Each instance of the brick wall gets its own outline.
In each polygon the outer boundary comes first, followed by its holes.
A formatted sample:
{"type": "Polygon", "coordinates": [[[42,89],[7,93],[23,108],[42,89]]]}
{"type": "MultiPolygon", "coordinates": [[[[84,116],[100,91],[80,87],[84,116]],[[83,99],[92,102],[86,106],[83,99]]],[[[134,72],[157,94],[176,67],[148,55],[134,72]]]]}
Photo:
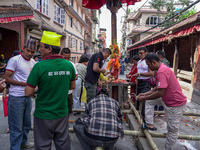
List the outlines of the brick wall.
{"type": "Polygon", "coordinates": [[[3,28],[8,29],[14,31],[16,31],[19,35],[20,33],[20,29],[21,25],[20,24],[22,23],[18,22],[11,22],[13,23],[8,23],[0,24],[0,28],[3,28]]]}
{"type": "MultiPolygon", "coordinates": [[[[19,40],[19,34],[15,31],[10,30],[6,29],[0,27],[0,28],[0,32],[2,35],[2,40],[0,42],[0,53],[5,55],[5,56],[8,60],[11,56],[12,58],[12,56],[14,50],[18,50],[19,49],[18,40],[19,42],[18,38],[19,40]]],[[[3,24],[0,25],[1,26],[3,24]]]]}

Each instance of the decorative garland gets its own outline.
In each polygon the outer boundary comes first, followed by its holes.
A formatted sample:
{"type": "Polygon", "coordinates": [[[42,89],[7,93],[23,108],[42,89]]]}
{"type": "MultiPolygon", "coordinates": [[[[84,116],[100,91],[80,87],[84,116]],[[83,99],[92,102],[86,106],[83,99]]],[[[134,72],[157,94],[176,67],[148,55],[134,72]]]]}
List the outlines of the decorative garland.
{"type": "Polygon", "coordinates": [[[112,53],[110,56],[110,59],[107,65],[106,70],[111,70],[111,73],[114,73],[114,70],[117,69],[119,70],[118,74],[119,74],[121,69],[120,70],[119,55],[119,49],[115,41],[114,44],[109,46],[110,49],[112,53]]]}

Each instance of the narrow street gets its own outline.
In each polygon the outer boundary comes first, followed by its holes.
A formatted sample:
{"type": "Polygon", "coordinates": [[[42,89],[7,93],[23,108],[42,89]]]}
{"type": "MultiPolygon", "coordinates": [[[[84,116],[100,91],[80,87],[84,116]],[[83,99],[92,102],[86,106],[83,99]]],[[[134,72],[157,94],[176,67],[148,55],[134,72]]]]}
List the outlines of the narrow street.
{"type": "MultiPolygon", "coordinates": [[[[183,116],[180,126],[180,129],[179,134],[187,135],[191,135],[195,136],[195,135],[199,136],[200,130],[200,117],[187,116],[183,116]]],[[[7,117],[4,117],[2,100],[1,99],[1,94],[0,97],[0,146],[0,150],[9,150],[10,143],[9,142],[9,133],[5,133],[8,127],[7,117]]],[[[134,137],[125,135],[123,139],[119,138],[118,142],[115,145],[115,149],[113,150],[136,150],[138,149],[136,145],[135,144],[135,139],[134,137]]],[[[174,150],[198,150],[200,146],[200,142],[198,141],[182,140],[177,140],[175,147],[174,145],[174,150]]],[[[154,117],[155,126],[156,126],[158,130],[156,132],[162,133],[166,133],[167,129],[166,118],[164,117],[156,117],[155,119],[154,117]]],[[[74,133],[70,133],[71,142],[71,146],[72,150],[80,150],[82,149],[80,144],[77,138],[74,133]]],[[[190,101],[188,101],[187,112],[189,112],[200,113],[200,105],[194,103],[190,101]]],[[[163,147],[163,146],[165,142],[165,138],[153,138],[155,142],[159,148],[163,147]]],[[[75,120],[79,117],[83,116],[83,113],[77,116],[70,115],[70,120],[75,120]]],[[[33,131],[30,131],[29,136],[29,141],[34,142],[33,131]]],[[[129,126],[125,121],[123,124],[123,128],[126,130],[130,130],[129,126]]],[[[32,109],[32,113],[33,115],[35,101],[33,99],[32,103],[33,105],[32,109]]],[[[120,80],[121,79],[125,79],[125,74],[123,75],[119,75],[120,80]]],[[[73,127],[73,123],[71,121],[69,127],[71,128],[73,127]]],[[[52,150],[55,150],[55,147],[53,143],[52,146],[52,150]]],[[[33,148],[29,150],[34,150],[34,148],[33,148]]],[[[125,72],[126,73],[129,71],[125,72]]],[[[154,131],[149,131],[152,132],[154,131]]]]}
{"type": "MultiPolygon", "coordinates": [[[[123,130],[130,130],[135,132],[126,131],[124,137],[120,137],[112,150],[142,150],[161,149],[168,146],[176,150],[200,150],[200,25],[200,0],[167,1],[163,0],[14,0],[0,0],[0,78],[10,85],[10,95],[22,99],[33,95],[35,87],[39,86],[37,109],[37,117],[51,123],[56,118],[63,120],[63,114],[66,114],[67,94],[62,94],[70,88],[74,89],[74,108],[79,108],[79,96],[82,91],[84,100],[89,101],[96,96],[96,85],[106,87],[110,97],[113,105],[93,104],[101,107],[101,112],[96,111],[96,116],[92,116],[96,125],[87,133],[94,133],[91,137],[96,140],[114,140],[119,134],[121,123],[117,101],[123,112],[123,130]],[[163,105],[166,113],[156,111],[154,102],[158,102],[157,106],[163,105]],[[98,74],[109,73],[113,75],[108,78],[101,79],[98,74]],[[121,65],[128,65],[123,74],[118,75],[121,65]],[[109,133],[103,136],[96,133],[104,130],[109,133]],[[136,99],[140,102],[140,107],[132,105],[136,99]],[[177,134],[179,124],[179,133],[182,137],[175,142],[177,134]],[[32,87],[26,89],[26,93],[24,93],[24,86],[32,87]],[[145,100],[155,100],[145,104],[145,100]],[[171,139],[167,138],[167,143],[165,135],[170,135],[171,139]],[[153,87],[157,87],[152,92],[148,93],[153,87]],[[88,93],[86,100],[85,95],[86,88],[88,93]],[[112,106],[115,111],[108,111],[112,106]],[[109,124],[105,119],[112,120],[109,124]],[[99,116],[103,112],[108,114],[99,116]],[[98,122],[100,117],[104,121],[98,122]],[[187,109],[184,113],[185,108],[187,103],[187,109]],[[78,86],[75,87],[75,81],[78,86]],[[136,109],[141,111],[137,113],[136,109]]],[[[4,117],[2,98],[2,93],[0,93],[0,150],[10,150],[10,133],[6,133],[8,128],[8,117],[4,117]]],[[[75,134],[70,131],[71,150],[82,150],[81,144],[75,134]]],[[[84,116],[84,112],[69,115],[69,128],[73,128],[74,120],[84,116]]],[[[34,143],[33,128],[29,131],[28,140],[34,143]]],[[[35,99],[32,97],[32,108],[31,117],[33,126],[33,115],[35,108],[35,99]]],[[[17,120],[13,115],[19,114],[14,110],[10,122],[17,120]]],[[[101,95],[99,103],[104,103],[105,95],[101,95]]],[[[54,142],[52,142],[52,150],[56,150],[54,142]]],[[[5,84],[1,81],[2,91],[5,84]]],[[[13,105],[12,110],[19,108],[13,105]]],[[[20,146],[21,140],[17,145],[20,146]]],[[[25,106],[28,107],[28,101],[25,106]]]]}
{"type": "MultiPolygon", "coordinates": [[[[9,133],[6,133],[7,127],[8,129],[8,124],[7,117],[4,117],[3,108],[2,99],[0,94],[0,96],[0,132],[0,150],[9,150],[10,146],[9,137],[9,133]]],[[[124,138],[119,138],[118,142],[115,145],[115,149],[113,150],[125,150],[123,149],[130,150],[137,150],[137,148],[132,137],[128,136],[124,136],[124,138]]],[[[82,148],[79,141],[74,133],[70,133],[71,145],[71,150],[81,150],[82,148]]],[[[30,142],[34,142],[34,138],[33,131],[30,131],[29,134],[29,139],[28,139],[30,142]]],[[[75,120],[79,117],[83,116],[83,114],[81,114],[77,116],[70,115],[70,120],[74,119],[75,120]]],[[[126,123],[124,123],[123,126],[124,129],[128,130],[130,128],[128,128],[126,123]]],[[[34,106],[35,102],[33,99],[32,103],[33,102],[32,113],[33,115],[34,110],[34,106]]],[[[72,128],[74,123],[70,122],[69,125],[70,128],[72,128]]],[[[52,144],[52,150],[56,150],[54,144],[52,144]]],[[[28,150],[34,150],[34,148],[30,149],[28,150]]],[[[32,115],[32,119],[33,120],[33,117],[32,115]]],[[[32,121],[32,123],[34,122],[32,121]]]]}

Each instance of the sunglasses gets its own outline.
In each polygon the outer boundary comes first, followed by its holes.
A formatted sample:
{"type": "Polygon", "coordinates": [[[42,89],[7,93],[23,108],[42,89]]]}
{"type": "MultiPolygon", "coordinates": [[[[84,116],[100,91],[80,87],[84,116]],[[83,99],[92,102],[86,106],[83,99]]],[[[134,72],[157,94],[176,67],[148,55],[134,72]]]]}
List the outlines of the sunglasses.
{"type": "Polygon", "coordinates": [[[138,55],[143,55],[144,53],[143,52],[139,52],[138,55]]]}

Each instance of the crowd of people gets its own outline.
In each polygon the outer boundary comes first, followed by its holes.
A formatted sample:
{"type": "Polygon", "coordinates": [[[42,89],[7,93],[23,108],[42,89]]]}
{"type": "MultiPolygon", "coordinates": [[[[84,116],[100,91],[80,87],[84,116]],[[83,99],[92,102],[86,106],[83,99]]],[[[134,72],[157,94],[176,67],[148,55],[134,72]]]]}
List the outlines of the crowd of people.
{"type": "MultiPolygon", "coordinates": [[[[36,40],[30,39],[27,40],[22,53],[18,53],[7,61],[2,53],[1,56],[1,69],[5,72],[4,79],[0,81],[0,93],[6,88],[6,84],[10,84],[9,91],[9,97],[7,102],[8,108],[8,121],[10,133],[10,149],[13,150],[35,147],[36,150],[45,150],[50,148],[53,140],[57,149],[71,149],[71,143],[69,135],[69,114],[73,113],[72,108],[77,109],[81,109],[81,94],[85,86],[87,93],[87,103],[85,109],[85,116],[76,120],[73,127],[76,135],[80,142],[84,150],[91,150],[99,146],[103,147],[110,150],[117,141],[119,137],[123,135],[122,120],[122,113],[118,102],[114,99],[108,96],[107,90],[101,86],[102,80],[107,80],[112,77],[109,72],[102,68],[103,64],[103,60],[107,59],[111,53],[110,48],[105,48],[89,57],[84,53],[76,64],[70,61],[71,53],[69,48],[60,49],[60,39],[62,36],[50,31],[44,31],[40,42],[39,51],[41,53],[42,61],[38,61],[37,57],[34,55],[38,47],[36,40]],[[34,143],[28,142],[28,136],[31,126],[31,117],[32,101],[31,97],[35,94],[38,94],[35,101],[34,120],[34,143]]],[[[165,150],[171,150],[176,142],[178,134],[179,124],[182,115],[186,108],[187,99],[182,92],[179,84],[174,74],[169,67],[169,62],[165,57],[164,51],[158,51],[155,53],[149,53],[146,47],[142,47],[138,49],[138,55],[132,56],[133,64],[130,71],[125,75],[136,85],[131,87],[131,98],[136,108],[142,112],[142,117],[144,122],[142,129],[157,130],[153,122],[155,106],[165,111],[167,120],[167,127],[168,131],[165,146],[165,150]]],[[[129,56],[124,59],[122,56],[121,60],[126,69],[129,65],[130,60],[129,56]]]]}

